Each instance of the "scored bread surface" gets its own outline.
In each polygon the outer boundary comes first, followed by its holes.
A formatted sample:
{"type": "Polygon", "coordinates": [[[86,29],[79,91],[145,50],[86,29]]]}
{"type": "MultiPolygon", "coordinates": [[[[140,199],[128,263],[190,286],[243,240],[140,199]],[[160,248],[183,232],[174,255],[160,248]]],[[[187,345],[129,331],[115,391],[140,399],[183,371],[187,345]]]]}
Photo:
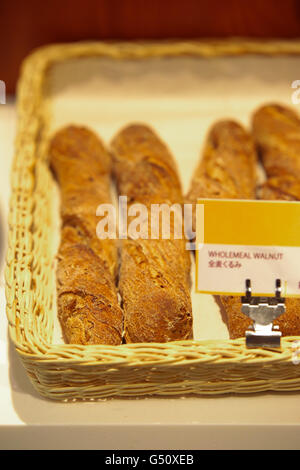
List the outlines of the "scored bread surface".
{"type": "MultiPolygon", "coordinates": [[[[257,158],[253,140],[248,132],[237,122],[230,120],[222,120],[213,125],[209,132],[204,146],[203,155],[194,174],[186,200],[195,205],[198,198],[209,198],[255,199],[256,179],[256,164],[257,158]]],[[[231,338],[243,336],[245,331],[251,323],[251,320],[241,313],[241,304],[240,297],[230,296],[220,296],[218,299],[224,312],[229,334],[231,338]]],[[[195,216],[195,209],[194,211],[193,230],[196,231],[195,216]]],[[[220,220],[220,231],[222,222],[220,220]]]]}
{"type": "MultiPolygon", "coordinates": [[[[277,200],[300,201],[300,120],[296,113],[287,107],[277,104],[271,104],[259,108],[254,114],[252,123],[253,129],[253,133],[258,149],[267,177],[266,182],[258,188],[258,198],[266,200],[277,200]]],[[[300,335],[300,300],[296,298],[288,298],[285,300],[286,306],[286,312],[273,322],[279,326],[280,330],[284,336],[295,336],[300,335]]]]}
{"type": "MultiPolygon", "coordinates": [[[[119,289],[122,299],[126,342],[165,342],[192,338],[192,310],[190,292],[190,258],[185,239],[174,239],[174,224],[171,224],[170,239],[163,239],[160,231],[158,239],[129,238],[122,240],[120,257],[119,289]]],[[[144,125],[136,124],[127,127],[117,134],[110,145],[113,159],[113,171],[116,181],[119,195],[128,196],[128,209],[135,204],[143,204],[150,215],[152,204],[182,205],[183,199],[180,183],[175,163],[168,149],[152,130],[144,125]]],[[[149,229],[148,236],[152,237],[149,229]]]]}
{"type": "MultiPolygon", "coordinates": [[[[257,188],[257,198],[265,200],[280,200],[295,201],[300,200],[300,121],[293,111],[280,105],[275,104],[261,107],[254,113],[252,122],[253,134],[259,155],[267,177],[266,181],[257,188]]],[[[241,303],[239,298],[228,296],[221,299],[227,315],[230,337],[234,339],[243,336],[251,324],[251,320],[241,313],[241,303]]],[[[278,325],[280,330],[284,336],[300,335],[300,300],[295,298],[287,298],[285,302],[286,306],[286,312],[274,321],[274,325],[278,325]]]]}
{"type": "MultiPolygon", "coordinates": [[[[255,197],[256,159],[256,155],[253,142],[248,133],[237,122],[230,120],[220,121],[213,125],[208,133],[201,157],[192,179],[189,191],[186,198],[186,202],[195,205],[198,198],[223,198],[246,199],[255,197]]],[[[195,214],[195,210],[193,210],[193,231],[196,231],[195,214]]]]}

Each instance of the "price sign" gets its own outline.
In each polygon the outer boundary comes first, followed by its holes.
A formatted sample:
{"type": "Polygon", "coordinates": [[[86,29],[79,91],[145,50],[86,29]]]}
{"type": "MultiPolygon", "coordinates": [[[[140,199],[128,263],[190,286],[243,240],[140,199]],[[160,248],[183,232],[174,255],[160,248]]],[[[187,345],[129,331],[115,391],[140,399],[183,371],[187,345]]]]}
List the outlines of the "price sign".
{"type": "Polygon", "coordinates": [[[256,295],[265,296],[274,296],[275,279],[281,279],[282,296],[300,297],[300,202],[278,201],[199,199],[196,210],[196,291],[204,293],[227,295],[245,295],[245,279],[251,279],[252,290],[256,295]]]}

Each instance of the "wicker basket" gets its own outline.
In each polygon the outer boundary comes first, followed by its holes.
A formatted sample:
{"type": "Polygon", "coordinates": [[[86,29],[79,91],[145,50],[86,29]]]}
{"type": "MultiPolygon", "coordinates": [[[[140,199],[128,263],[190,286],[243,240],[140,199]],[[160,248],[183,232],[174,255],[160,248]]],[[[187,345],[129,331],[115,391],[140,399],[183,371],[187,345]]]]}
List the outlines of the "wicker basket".
{"type": "Polygon", "coordinates": [[[150,57],[189,55],[204,57],[252,53],[259,54],[300,54],[300,42],[259,42],[231,40],[230,41],[170,42],[146,44],[107,44],[95,42],[48,46],[37,50],[24,62],[18,89],[18,125],[15,156],[12,171],[12,191],[9,222],[9,244],[7,256],[6,281],[7,312],[10,336],[34,386],[43,396],[57,400],[92,400],[115,396],[167,395],[245,393],[269,390],[286,391],[300,390],[300,369],[292,362],[296,337],[283,337],[281,350],[246,349],[244,339],[216,341],[184,341],[162,344],[151,343],[116,346],[53,345],[53,294],[55,287],[53,272],[53,252],[51,248],[51,189],[53,184],[46,160],[47,138],[50,118],[45,90],[47,72],[53,64],[73,58],[91,56],[138,59],[150,57]]]}

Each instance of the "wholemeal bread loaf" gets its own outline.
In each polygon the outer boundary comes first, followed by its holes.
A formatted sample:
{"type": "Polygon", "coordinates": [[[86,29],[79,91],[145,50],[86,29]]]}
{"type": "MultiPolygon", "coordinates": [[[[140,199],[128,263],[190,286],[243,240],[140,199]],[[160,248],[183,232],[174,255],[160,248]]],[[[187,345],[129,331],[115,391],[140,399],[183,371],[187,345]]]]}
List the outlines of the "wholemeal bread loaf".
{"type": "MultiPolygon", "coordinates": [[[[257,188],[257,198],[267,200],[277,200],[300,201],[300,119],[290,108],[275,104],[261,107],[254,113],[252,122],[254,139],[267,177],[266,181],[257,188]]],[[[223,297],[222,302],[227,313],[228,323],[231,338],[236,338],[244,335],[252,321],[240,313],[240,301],[235,297],[223,297]]],[[[274,321],[284,336],[300,335],[300,299],[288,298],[286,302],[286,312],[274,321]]]]}
{"type": "Polygon", "coordinates": [[[109,155],[97,136],[87,128],[71,126],[61,130],[53,137],[50,147],[50,163],[59,184],[61,197],[61,217],[62,223],[60,244],[57,263],[57,298],[58,314],[64,336],[66,342],[80,344],[110,344],[119,345],[122,341],[123,315],[118,302],[115,278],[117,271],[117,250],[114,239],[101,240],[97,237],[96,230],[99,219],[96,215],[96,210],[99,204],[110,203],[110,179],[111,163],[109,155]]]}
{"type": "MultiPolygon", "coordinates": [[[[296,113],[287,107],[276,104],[260,107],[255,113],[253,117],[253,133],[264,168],[266,172],[267,178],[266,182],[258,188],[258,198],[266,200],[279,200],[300,201],[300,120],[296,113]]],[[[300,335],[300,300],[296,298],[286,298],[286,313],[277,319],[274,323],[279,326],[280,330],[284,336],[293,335],[300,335]]]]}
{"type": "MultiPolygon", "coordinates": [[[[224,120],[213,125],[208,134],[205,144],[203,154],[192,180],[189,192],[186,199],[188,203],[196,204],[197,198],[218,198],[251,199],[255,198],[256,180],[256,164],[257,158],[253,140],[250,135],[241,125],[234,121],[230,120],[224,120]]],[[[216,299],[224,311],[224,316],[228,327],[230,338],[242,336],[251,322],[245,315],[241,313],[241,302],[240,297],[230,296],[221,296],[216,299]]],[[[193,230],[196,230],[194,217],[193,226],[193,230]]],[[[195,217],[195,209],[193,212],[195,217]]]]}
{"type": "MultiPolygon", "coordinates": [[[[169,239],[163,239],[161,230],[156,240],[130,236],[122,241],[119,280],[119,287],[124,312],[125,342],[165,342],[192,338],[192,310],[190,294],[190,256],[184,239],[174,239],[174,224],[171,223],[169,239]]],[[[147,210],[149,225],[150,221],[151,208],[153,204],[181,205],[183,201],[180,183],[175,163],[168,149],[150,128],[139,124],[128,126],[116,135],[112,142],[113,169],[119,194],[128,198],[128,210],[135,204],[142,204],[147,210]]],[[[146,235],[152,237],[147,228],[146,235]]]]}

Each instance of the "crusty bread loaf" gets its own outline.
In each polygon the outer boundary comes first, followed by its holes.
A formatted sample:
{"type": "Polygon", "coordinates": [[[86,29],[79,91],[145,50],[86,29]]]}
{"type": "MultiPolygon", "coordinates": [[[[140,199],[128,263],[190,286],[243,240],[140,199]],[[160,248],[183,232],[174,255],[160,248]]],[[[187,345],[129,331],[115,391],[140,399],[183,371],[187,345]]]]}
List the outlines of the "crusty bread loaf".
{"type": "MultiPolygon", "coordinates": [[[[256,155],[252,138],[237,122],[230,120],[225,120],[218,122],[212,126],[207,136],[202,156],[193,176],[188,194],[186,198],[186,203],[196,204],[197,198],[223,198],[246,199],[255,197],[256,155]]],[[[193,210],[193,231],[195,231],[195,210],[193,210]]]]}
{"type": "MultiPolygon", "coordinates": [[[[208,134],[204,148],[203,154],[192,180],[190,189],[186,201],[195,205],[198,198],[218,198],[251,199],[255,198],[256,180],[256,162],[257,158],[253,140],[249,133],[237,122],[229,120],[224,120],[213,125],[208,134]]],[[[216,299],[223,309],[229,332],[230,338],[241,336],[245,333],[245,329],[251,324],[251,320],[241,313],[241,302],[240,297],[232,296],[221,296],[216,299]]],[[[194,217],[193,226],[193,230],[196,230],[194,217]]],[[[195,209],[193,212],[195,217],[195,209]]]]}
{"type": "MultiPolygon", "coordinates": [[[[188,339],[192,337],[192,310],[190,294],[190,254],[185,248],[185,239],[174,239],[174,225],[171,223],[170,239],[162,239],[160,231],[159,239],[123,239],[121,247],[121,260],[119,278],[119,288],[123,303],[125,335],[126,342],[166,342],[176,340],[188,339]]],[[[180,183],[174,160],[166,147],[150,128],[139,124],[126,127],[112,141],[113,170],[116,180],[119,195],[128,196],[128,208],[137,203],[147,206],[149,220],[151,204],[181,204],[183,200],[180,183]]]]}
{"type": "MultiPolygon", "coordinates": [[[[275,104],[261,107],[253,114],[253,134],[267,177],[265,183],[258,187],[257,193],[258,199],[271,200],[285,200],[296,201],[300,199],[300,121],[296,114],[288,108],[275,104]]],[[[229,330],[231,338],[236,338],[244,335],[252,321],[240,313],[240,301],[234,296],[221,299],[227,313],[229,330]]],[[[273,322],[279,326],[280,330],[284,336],[300,334],[300,299],[287,298],[286,303],[286,313],[273,322]]]]}
{"type": "MultiPolygon", "coordinates": [[[[266,200],[281,200],[300,201],[300,120],[296,113],[287,107],[276,104],[264,106],[257,110],[253,117],[253,132],[267,177],[266,182],[258,188],[258,198],[266,200]]],[[[279,326],[280,330],[284,336],[295,335],[300,335],[300,300],[296,298],[286,298],[286,313],[277,319],[274,323],[279,326]]]]}
{"type": "Polygon", "coordinates": [[[66,342],[80,344],[112,344],[117,345],[122,342],[123,315],[118,302],[115,278],[117,267],[117,249],[114,240],[100,240],[95,231],[100,218],[96,216],[96,210],[99,204],[110,202],[110,179],[111,163],[109,155],[96,135],[89,130],[82,127],[69,126],[61,130],[53,137],[50,147],[50,163],[59,183],[61,196],[61,212],[62,226],[57,268],[57,294],[58,314],[66,342]]]}

